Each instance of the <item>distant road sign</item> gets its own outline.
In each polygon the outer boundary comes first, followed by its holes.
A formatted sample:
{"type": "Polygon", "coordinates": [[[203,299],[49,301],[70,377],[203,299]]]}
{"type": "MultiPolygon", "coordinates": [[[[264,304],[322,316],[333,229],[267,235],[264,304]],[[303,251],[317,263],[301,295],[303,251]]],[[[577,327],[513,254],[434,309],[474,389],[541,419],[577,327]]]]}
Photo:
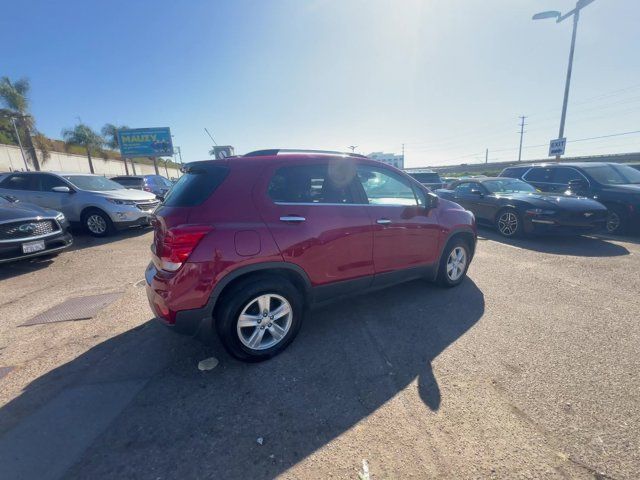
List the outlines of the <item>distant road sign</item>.
{"type": "Polygon", "coordinates": [[[214,150],[214,155],[216,159],[221,159],[229,157],[235,155],[233,146],[216,146],[212,149],[214,150]]]}
{"type": "Polygon", "coordinates": [[[118,141],[120,148],[121,154],[123,158],[134,157],[149,157],[172,156],[174,152],[172,142],[171,135],[169,127],[159,127],[157,128],[146,128],[122,130],[118,130],[118,141]]]}
{"type": "Polygon", "coordinates": [[[566,138],[561,138],[559,139],[551,140],[550,143],[548,156],[555,156],[564,155],[565,152],[566,138]]]}

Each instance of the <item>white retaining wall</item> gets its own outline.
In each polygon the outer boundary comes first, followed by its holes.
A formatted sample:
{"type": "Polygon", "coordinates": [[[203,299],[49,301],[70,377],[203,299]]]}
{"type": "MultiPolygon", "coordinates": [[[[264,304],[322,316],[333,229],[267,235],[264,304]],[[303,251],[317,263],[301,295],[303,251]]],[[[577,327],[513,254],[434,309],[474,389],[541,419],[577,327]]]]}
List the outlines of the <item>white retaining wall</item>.
{"type": "MultiPolygon", "coordinates": [[[[83,155],[55,152],[50,152],[50,157],[46,162],[42,163],[42,153],[38,151],[39,162],[43,171],[85,172],[90,173],[87,157],[83,155]]],[[[0,173],[17,170],[24,171],[25,167],[20,148],[16,146],[0,144],[0,173]]],[[[95,172],[108,177],[126,174],[124,163],[119,160],[110,159],[106,160],[98,156],[91,156],[95,172]]],[[[136,163],[136,174],[156,174],[153,165],[136,163]]],[[[168,167],[168,178],[178,178],[180,174],[177,168],[168,167]]],[[[160,175],[167,176],[163,161],[159,160],[158,167],[160,175]]],[[[128,162],[129,174],[133,174],[130,161],[128,162]]],[[[31,164],[29,169],[33,170],[31,164]]]]}

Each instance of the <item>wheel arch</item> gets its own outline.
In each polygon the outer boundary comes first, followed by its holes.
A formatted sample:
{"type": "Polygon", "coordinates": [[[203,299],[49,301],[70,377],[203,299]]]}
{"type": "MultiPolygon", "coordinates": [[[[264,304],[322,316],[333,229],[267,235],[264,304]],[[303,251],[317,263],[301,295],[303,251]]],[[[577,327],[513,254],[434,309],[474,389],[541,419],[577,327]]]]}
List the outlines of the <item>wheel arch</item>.
{"type": "Polygon", "coordinates": [[[208,303],[211,313],[214,314],[216,309],[223,302],[220,302],[226,292],[231,291],[234,287],[250,278],[255,279],[274,277],[284,278],[291,282],[294,287],[302,294],[305,304],[310,301],[311,283],[306,273],[302,268],[295,264],[287,262],[266,262],[245,266],[232,271],[224,277],[217,283],[212,292],[208,303]]]}

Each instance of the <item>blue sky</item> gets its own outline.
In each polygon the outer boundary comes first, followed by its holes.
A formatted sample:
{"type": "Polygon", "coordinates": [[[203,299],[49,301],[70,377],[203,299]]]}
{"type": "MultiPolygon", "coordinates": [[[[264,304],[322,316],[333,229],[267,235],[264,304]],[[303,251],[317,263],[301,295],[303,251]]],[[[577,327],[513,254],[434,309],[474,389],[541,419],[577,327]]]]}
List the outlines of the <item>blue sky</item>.
{"type": "MultiPolygon", "coordinates": [[[[31,105],[40,130],[54,138],[80,119],[98,130],[106,122],[127,124],[132,127],[169,126],[187,161],[206,158],[211,143],[203,129],[207,126],[218,143],[235,145],[237,153],[270,147],[345,149],[354,144],[363,153],[381,150],[399,153],[405,142],[407,166],[415,166],[480,162],[487,147],[490,160],[511,160],[517,155],[519,115],[527,115],[523,159],[545,158],[548,141],[557,134],[572,22],[531,21],[532,14],[545,10],[570,10],[575,3],[570,0],[393,0],[171,1],[76,1],[52,2],[23,0],[3,4],[0,20],[0,74],[15,78],[26,76],[32,81],[31,105]]],[[[566,131],[568,141],[640,130],[640,2],[633,0],[597,0],[584,10],[580,21],[566,131]]],[[[594,154],[640,151],[640,133],[568,143],[567,154],[594,154]]]]}

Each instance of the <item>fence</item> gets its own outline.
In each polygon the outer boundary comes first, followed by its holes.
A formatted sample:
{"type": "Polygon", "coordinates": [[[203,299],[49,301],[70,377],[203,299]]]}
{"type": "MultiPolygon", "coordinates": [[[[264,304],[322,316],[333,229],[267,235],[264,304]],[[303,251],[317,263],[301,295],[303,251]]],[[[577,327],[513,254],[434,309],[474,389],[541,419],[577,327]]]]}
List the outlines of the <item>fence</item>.
{"type": "MultiPolygon", "coordinates": [[[[49,171],[74,172],[90,173],[87,156],[52,151],[48,160],[43,162],[42,153],[38,150],[38,158],[42,171],[49,171]]],[[[10,145],[0,144],[0,172],[25,170],[25,164],[19,147],[10,145]]],[[[98,156],[92,156],[95,173],[109,177],[126,174],[124,163],[120,160],[114,159],[104,159],[98,156]]],[[[171,167],[165,168],[163,161],[158,161],[159,174],[172,178],[176,178],[180,176],[178,169],[171,167]]],[[[153,165],[136,163],[136,174],[156,174],[153,165]]],[[[130,162],[129,164],[129,174],[133,174],[130,162]]]]}

